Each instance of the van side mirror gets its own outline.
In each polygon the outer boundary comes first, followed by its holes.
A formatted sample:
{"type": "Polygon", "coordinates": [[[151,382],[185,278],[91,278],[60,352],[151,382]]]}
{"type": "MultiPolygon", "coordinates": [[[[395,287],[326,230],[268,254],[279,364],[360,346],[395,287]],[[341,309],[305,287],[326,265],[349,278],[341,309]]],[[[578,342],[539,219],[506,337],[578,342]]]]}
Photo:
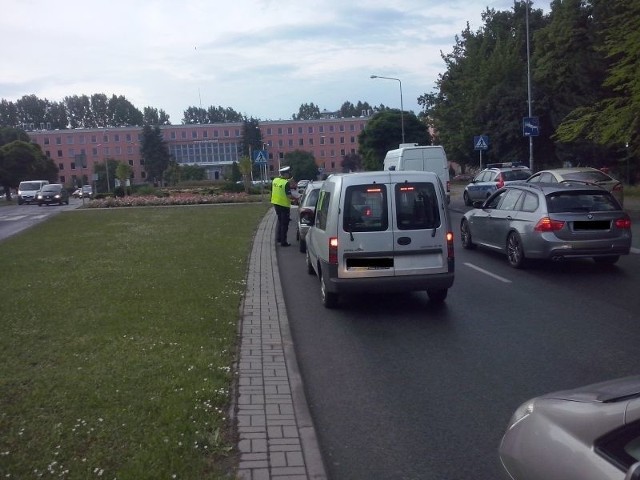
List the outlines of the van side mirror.
{"type": "Polygon", "coordinates": [[[640,462],[637,462],[632,465],[631,466],[627,472],[624,478],[624,480],[639,480],[640,478],[640,462]]]}

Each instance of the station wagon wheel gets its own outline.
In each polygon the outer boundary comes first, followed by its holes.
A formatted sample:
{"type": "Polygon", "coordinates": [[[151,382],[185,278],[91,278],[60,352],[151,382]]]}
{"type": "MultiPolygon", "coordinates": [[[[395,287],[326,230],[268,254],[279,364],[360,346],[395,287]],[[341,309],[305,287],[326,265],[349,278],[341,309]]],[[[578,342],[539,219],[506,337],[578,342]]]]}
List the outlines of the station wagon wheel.
{"type": "Polygon", "coordinates": [[[472,204],[472,202],[467,191],[464,191],[463,195],[464,203],[467,206],[471,206],[472,204]]]}
{"type": "Polygon", "coordinates": [[[523,268],[525,263],[525,256],[524,251],[521,240],[519,236],[516,232],[511,232],[508,237],[507,242],[507,255],[509,263],[512,267],[517,268],[523,268]]]}
{"type": "Polygon", "coordinates": [[[322,304],[326,307],[331,309],[337,307],[338,301],[338,295],[335,293],[327,291],[327,287],[325,277],[320,269],[319,275],[320,277],[322,304]]]}
{"type": "Polygon", "coordinates": [[[472,240],[472,238],[469,224],[467,219],[463,219],[461,223],[460,230],[460,235],[461,241],[463,248],[468,249],[474,249],[475,245],[472,240]]]}
{"type": "Polygon", "coordinates": [[[310,275],[314,275],[315,273],[315,271],[311,262],[310,256],[308,251],[306,251],[306,257],[307,273],[310,275]]]}

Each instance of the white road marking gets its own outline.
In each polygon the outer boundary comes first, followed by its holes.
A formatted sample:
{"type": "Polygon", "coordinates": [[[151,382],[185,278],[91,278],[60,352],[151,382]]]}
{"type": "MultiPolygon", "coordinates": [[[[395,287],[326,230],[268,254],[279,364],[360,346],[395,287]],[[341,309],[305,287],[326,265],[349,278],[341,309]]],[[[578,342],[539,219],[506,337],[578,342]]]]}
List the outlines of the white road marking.
{"type": "Polygon", "coordinates": [[[640,254],[640,249],[638,248],[634,248],[633,246],[630,250],[630,252],[636,254],[640,254]]]}
{"type": "Polygon", "coordinates": [[[469,263],[465,263],[463,264],[469,267],[487,275],[504,283],[513,283],[509,280],[505,278],[492,273],[473,264],[469,263]]]}

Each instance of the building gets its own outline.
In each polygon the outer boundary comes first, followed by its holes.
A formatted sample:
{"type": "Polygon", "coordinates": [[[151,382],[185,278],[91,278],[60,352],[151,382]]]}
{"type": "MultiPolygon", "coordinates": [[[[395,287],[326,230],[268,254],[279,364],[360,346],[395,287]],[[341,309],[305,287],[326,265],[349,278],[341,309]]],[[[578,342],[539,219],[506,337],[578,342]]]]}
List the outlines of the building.
{"type": "MultiPolygon", "coordinates": [[[[148,181],[140,153],[142,127],[110,127],[99,128],[60,130],[31,130],[27,132],[33,141],[39,144],[45,154],[55,162],[59,170],[59,182],[68,186],[81,185],[83,178],[90,182],[94,177],[95,165],[105,163],[108,158],[129,164],[132,168],[131,183],[138,184],[148,181]]],[[[358,136],[364,129],[369,117],[339,118],[328,116],[317,120],[290,120],[266,121],[259,124],[263,146],[268,155],[267,173],[270,177],[274,176],[287,153],[299,150],[310,152],[314,156],[320,172],[328,174],[341,171],[341,162],[345,155],[358,152],[358,136]]],[[[198,165],[206,169],[208,178],[214,180],[223,179],[227,168],[242,157],[243,123],[233,123],[196,125],[169,125],[159,127],[173,160],[182,165],[198,165]]]]}

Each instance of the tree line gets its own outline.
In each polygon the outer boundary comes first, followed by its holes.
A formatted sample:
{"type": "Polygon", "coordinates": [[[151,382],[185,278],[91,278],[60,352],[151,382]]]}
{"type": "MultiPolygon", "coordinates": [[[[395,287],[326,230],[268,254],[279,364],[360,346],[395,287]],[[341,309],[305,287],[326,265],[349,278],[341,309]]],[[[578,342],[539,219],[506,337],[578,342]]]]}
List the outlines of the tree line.
{"type": "Polygon", "coordinates": [[[419,96],[422,117],[437,133],[437,142],[444,145],[449,157],[466,166],[477,166],[479,154],[473,147],[473,136],[489,135],[490,147],[482,156],[490,162],[529,161],[529,139],[523,136],[522,119],[528,116],[528,91],[530,78],[532,116],[539,117],[540,133],[533,140],[534,164],[537,169],[558,167],[566,163],[611,168],[623,178],[631,166],[631,181],[638,171],[640,95],[640,4],[637,0],[554,0],[547,16],[539,9],[527,8],[527,1],[516,1],[511,11],[486,10],[482,16],[483,24],[476,32],[467,27],[456,39],[451,53],[441,54],[447,69],[437,78],[436,91],[419,96]],[[529,27],[529,56],[527,56],[527,19],[529,27]],[[526,73],[528,58],[530,75],[526,73]]]}

